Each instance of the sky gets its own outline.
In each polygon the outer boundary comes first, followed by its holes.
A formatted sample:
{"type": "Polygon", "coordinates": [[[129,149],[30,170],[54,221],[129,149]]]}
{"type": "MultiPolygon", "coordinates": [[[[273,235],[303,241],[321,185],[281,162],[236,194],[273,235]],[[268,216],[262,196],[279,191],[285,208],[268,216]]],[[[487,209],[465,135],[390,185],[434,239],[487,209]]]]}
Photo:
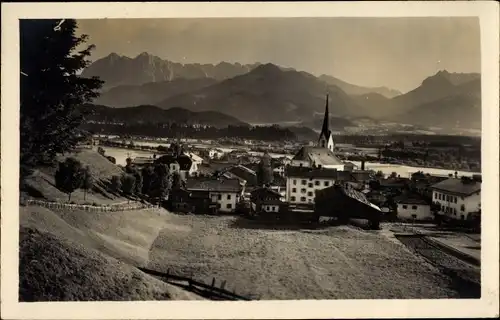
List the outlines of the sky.
{"type": "Polygon", "coordinates": [[[290,67],[316,75],[327,74],[351,83],[363,86],[384,86],[406,92],[418,87],[424,79],[440,70],[452,72],[480,72],[480,46],[479,19],[470,17],[392,18],[216,18],[194,19],[120,19],[78,20],[79,32],[90,36],[88,42],[97,45],[90,59],[96,60],[113,52],[132,58],[145,51],[166,60],[184,63],[218,63],[222,61],[244,63],[272,63],[285,67],[290,67]]]}

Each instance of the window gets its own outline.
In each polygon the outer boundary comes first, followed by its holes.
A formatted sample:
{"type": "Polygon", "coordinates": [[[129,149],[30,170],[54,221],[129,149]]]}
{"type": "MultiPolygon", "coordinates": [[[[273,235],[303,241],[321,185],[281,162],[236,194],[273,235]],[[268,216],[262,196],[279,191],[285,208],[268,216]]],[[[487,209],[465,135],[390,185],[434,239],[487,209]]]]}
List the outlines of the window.
{"type": "Polygon", "coordinates": [[[435,199],[438,199],[438,193],[435,193],[434,196],[435,199]]]}
{"type": "Polygon", "coordinates": [[[218,194],[218,200],[221,200],[222,196],[221,198],[221,194],[218,194]]]}
{"type": "Polygon", "coordinates": [[[220,210],[221,206],[218,202],[216,206],[218,210],[219,208],[220,210]]]}
{"type": "Polygon", "coordinates": [[[415,206],[414,204],[412,207],[413,210],[416,210],[417,208],[416,204],[415,206]]]}
{"type": "Polygon", "coordinates": [[[293,181],[293,185],[296,185],[297,184],[297,180],[294,179],[293,181]]]}
{"type": "Polygon", "coordinates": [[[324,185],[325,187],[329,186],[329,181],[324,181],[324,185]]]}
{"type": "Polygon", "coordinates": [[[230,203],[226,205],[227,209],[231,209],[232,208],[232,204],[230,203]]]}
{"type": "Polygon", "coordinates": [[[454,203],[457,203],[457,197],[454,197],[454,203]]]}
{"type": "Polygon", "coordinates": [[[309,183],[308,186],[310,188],[314,187],[313,186],[313,183],[309,183]]]}
{"type": "Polygon", "coordinates": [[[227,200],[231,200],[231,196],[229,193],[227,196],[227,200]]]}
{"type": "Polygon", "coordinates": [[[305,202],[306,200],[306,198],[305,197],[301,197],[300,200],[301,202],[305,202]]]}
{"type": "Polygon", "coordinates": [[[302,180],[301,183],[302,185],[306,185],[307,183],[307,181],[306,180],[302,180]]]}
{"type": "Polygon", "coordinates": [[[417,215],[415,214],[413,214],[411,215],[413,219],[416,219],[417,217],[417,215]]]}
{"type": "Polygon", "coordinates": [[[404,209],[407,209],[407,205],[402,205],[403,210],[404,209]]]}
{"type": "Polygon", "coordinates": [[[315,181],[315,185],[318,186],[320,185],[320,181],[315,181]]]}
{"type": "Polygon", "coordinates": [[[304,188],[302,188],[301,191],[301,193],[306,193],[306,189],[304,188]]]}
{"type": "Polygon", "coordinates": [[[462,204],[460,209],[461,211],[465,211],[465,206],[466,205],[462,204]]]}
{"type": "Polygon", "coordinates": [[[295,202],[296,201],[296,197],[294,196],[292,196],[291,199],[292,202],[295,202]]]}
{"type": "Polygon", "coordinates": [[[313,194],[312,192],[308,192],[307,195],[311,197],[313,194]]]}
{"type": "Polygon", "coordinates": [[[296,188],[292,188],[292,193],[296,193],[296,188]]]}
{"type": "Polygon", "coordinates": [[[456,208],[453,208],[454,214],[455,216],[457,213],[457,212],[456,208]]]}
{"type": "Polygon", "coordinates": [[[439,200],[442,200],[442,196],[443,195],[439,194],[438,195],[439,200]]]}

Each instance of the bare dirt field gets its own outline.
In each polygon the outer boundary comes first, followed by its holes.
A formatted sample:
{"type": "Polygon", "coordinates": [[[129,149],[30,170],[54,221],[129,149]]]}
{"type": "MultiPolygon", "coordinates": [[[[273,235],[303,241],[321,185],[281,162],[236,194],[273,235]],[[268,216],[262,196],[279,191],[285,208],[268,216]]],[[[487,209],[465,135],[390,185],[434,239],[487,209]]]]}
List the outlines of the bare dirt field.
{"type": "Polygon", "coordinates": [[[383,231],[364,231],[350,226],[332,227],[320,230],[278,230],[244,227],[244,223],[235,221],[241,218],[165,214],[166,225],[159,233],[150,250],[148,268],[191,276],[209,283],[214,276],[218,283],[223,280],[227,281],[226,287],[238,293],[261,299],[384,299],[439,298],[459,298],[460,294],[451,279],[421,257],[411,251],[388,233],[383,231]]]}

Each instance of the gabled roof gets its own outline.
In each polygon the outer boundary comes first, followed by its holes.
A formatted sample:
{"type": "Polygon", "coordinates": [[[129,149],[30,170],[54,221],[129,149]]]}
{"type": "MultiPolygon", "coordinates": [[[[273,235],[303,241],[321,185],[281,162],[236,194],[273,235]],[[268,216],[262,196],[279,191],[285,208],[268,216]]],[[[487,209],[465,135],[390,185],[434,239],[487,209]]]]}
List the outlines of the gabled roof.
{"type": "Polygon", "coordinates": [[[396,203],[407,204],[421,204],[419,205],[426,204],[430,204],[422,198],[420,195],[411,193],[413,194],[405,194],[395,197],[394,200],[396,203]]]}
{"type": "Polygon", "coordinates": [[[252,197],[257,197],[260,195],[266,195],[278,198],[278,199],[281,198],[281,194],[275,191],[268,188],[263,187],[259,187],[251,191],[251,192],[252,197]]]}
{"type": "Polygon", "coordinates": [[[286,169],[286,174],[288,177],[307,178],[321,178],[332,179],[337,180],[339,175],[339,171],[335,169],[321,168],[300,167],[294,166],[288,166],[286,169]]]}
{"type": "Polygon", "coordinates": [[[433,189],[445,192],[453,193],[454,194],[467,196],[477,192],[481,190],[481,183],[472,180],[464,182],[462,179],[450,178],[445,180],[431,186],[433,189]]]}
{"type": "Polygon", "coordinates": [[[226,192],[240,192],[242,188],[238,179],[215,179],[211,178],[209,179],[196,178],[192,179],[186,179],[186,189],[190,191],[203,191],[226,192]]]}
{"type": "Polygon", "coordinates": [[[338,158],[337,158],[333,152],[327,148],[318,147],[314,147],[304,146],[299,151],[293,158],[292,160],[309,161],[313,162],[317,165],[327,166],[332,165],[341,165],[344,163],[338,158]]]}

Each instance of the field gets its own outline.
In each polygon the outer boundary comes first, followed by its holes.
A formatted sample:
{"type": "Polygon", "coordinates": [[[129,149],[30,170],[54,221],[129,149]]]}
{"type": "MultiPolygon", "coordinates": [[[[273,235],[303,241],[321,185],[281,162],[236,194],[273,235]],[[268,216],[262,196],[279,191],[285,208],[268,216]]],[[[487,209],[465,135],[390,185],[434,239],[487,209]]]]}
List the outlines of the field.
{"type": "Polygon", "coordinates": [[[363,231],[353,227],[332,227],[321,230],[266,230],[236,225],[235,217],[214,217],[168,214],[166,227],[160,231],[150,250],[148,268],[157,270],[173,272],[184,275],[192,275],[196,278],[208,282],[214,277],[219,281],[225,280],[229,289],[261,299],[359,299],[458,298],[459,294],[452,281],[424,259],[413,253],[392,236],[383,232],[363,231]]]}

